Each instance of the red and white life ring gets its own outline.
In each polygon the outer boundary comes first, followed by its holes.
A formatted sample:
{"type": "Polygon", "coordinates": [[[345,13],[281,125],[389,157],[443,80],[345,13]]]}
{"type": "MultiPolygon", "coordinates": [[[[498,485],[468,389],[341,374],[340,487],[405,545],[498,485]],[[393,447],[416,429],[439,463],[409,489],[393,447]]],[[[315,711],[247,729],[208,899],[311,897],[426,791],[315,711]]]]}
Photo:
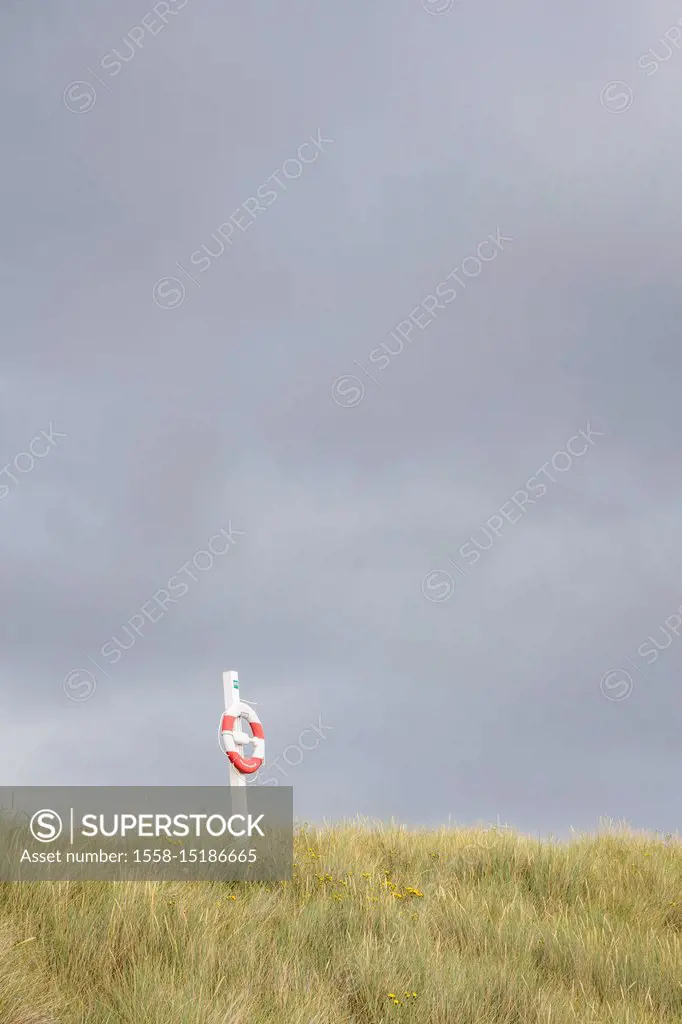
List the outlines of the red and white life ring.
{"type": "Polygon", "coordinates": [[[236,702],[223,714],[221,722],[221,736],[223,749],[233,766],[241,773],[245,775],[255,773],[262,765],[264,761],[264,734],[262,725],[255,711],[248,705],[241,702],[236,702]],[[239,752],[235,736],[235,722],[240,717],[245,717],[251,728],[254,746],[253,755],[248,758],[243,757],[239,752]]]}

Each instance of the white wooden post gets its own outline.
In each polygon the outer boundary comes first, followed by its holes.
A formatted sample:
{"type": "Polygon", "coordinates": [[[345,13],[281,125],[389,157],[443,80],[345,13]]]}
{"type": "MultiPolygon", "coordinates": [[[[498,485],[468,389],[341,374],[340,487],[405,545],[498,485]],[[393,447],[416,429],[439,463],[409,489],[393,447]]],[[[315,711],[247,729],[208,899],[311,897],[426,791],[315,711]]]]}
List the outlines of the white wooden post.
{"type": "MultiPolygon", "coordinates": [[[[246,794],[246,777],[240,772],[228,760],[229,774],[229,782],[231,789],[233,813],[246,814],[247,809],[246,794]]],[[[235,703],[241,703],[238,675],[237,670],[223,671],[224,706],[226,713],[235,703]]],[[[242,754],[245,742],[248,738],[241,729],[241,718],[235,722],[235,740],[238,746],[239,753],[242,754]]]]}

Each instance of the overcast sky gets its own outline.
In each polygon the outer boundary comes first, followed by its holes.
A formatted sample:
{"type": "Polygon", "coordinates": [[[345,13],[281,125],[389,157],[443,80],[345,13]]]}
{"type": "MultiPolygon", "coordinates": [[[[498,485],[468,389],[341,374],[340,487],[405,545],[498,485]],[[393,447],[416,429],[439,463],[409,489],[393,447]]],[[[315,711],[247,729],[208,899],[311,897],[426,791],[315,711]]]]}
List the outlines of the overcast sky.
{"type": "Polygon", "coordinates": [[[490,0],[397,0],[240,4],[203,0],[150,1],[5,0],[0,11],[3,91],[0,543],[2,547],[0,774],[4,785],[222,784],[228,772],[216,742],[224,669],[239,669],[243,698],[255,701],[266,731],[267,779],[293,785],[296,815],[311,822],[361,815],[419,825],[500,821],[542,834],[592,829],[605,817],[664,832],[679,829],[682,550],[680,544],[680,145],[682,64],[680,9],[673,1],[552,4],[490,0]]]}

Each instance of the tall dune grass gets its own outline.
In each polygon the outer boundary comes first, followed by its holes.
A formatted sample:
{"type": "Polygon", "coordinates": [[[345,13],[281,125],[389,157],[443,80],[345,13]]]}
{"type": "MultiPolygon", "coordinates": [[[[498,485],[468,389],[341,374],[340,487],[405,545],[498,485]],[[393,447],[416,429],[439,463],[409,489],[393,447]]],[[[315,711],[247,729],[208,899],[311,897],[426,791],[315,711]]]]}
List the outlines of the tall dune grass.
{"type": "Polygon", "coordinates": [[[434,833],[351,824],[319,830],[304,826],[296,833],[294,877],[283,883],[29,883],[0,885],[0,1024],[342,1024],[663,1024],[682,1021],[682,845],[617,829],[559,845],[497,830],[445,829],[434,833]]]}

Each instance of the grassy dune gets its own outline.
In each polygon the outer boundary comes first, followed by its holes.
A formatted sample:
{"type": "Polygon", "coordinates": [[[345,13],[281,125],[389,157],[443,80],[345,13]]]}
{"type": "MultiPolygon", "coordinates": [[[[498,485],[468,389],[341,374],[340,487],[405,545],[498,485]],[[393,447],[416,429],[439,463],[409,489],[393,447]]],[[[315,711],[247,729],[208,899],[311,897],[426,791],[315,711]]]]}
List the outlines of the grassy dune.
{"type": "Polygon", "coordinates": [[[497,830],[419,832],[348,825],[321,832],[306,827],[297,834],[294,880],[283,883],[40,883],[0,886],[0,1024],[342,1024],[570,1024],[664,1024],[682,1021],[682,844],[614,830],[559,846],[497,830]]]}

